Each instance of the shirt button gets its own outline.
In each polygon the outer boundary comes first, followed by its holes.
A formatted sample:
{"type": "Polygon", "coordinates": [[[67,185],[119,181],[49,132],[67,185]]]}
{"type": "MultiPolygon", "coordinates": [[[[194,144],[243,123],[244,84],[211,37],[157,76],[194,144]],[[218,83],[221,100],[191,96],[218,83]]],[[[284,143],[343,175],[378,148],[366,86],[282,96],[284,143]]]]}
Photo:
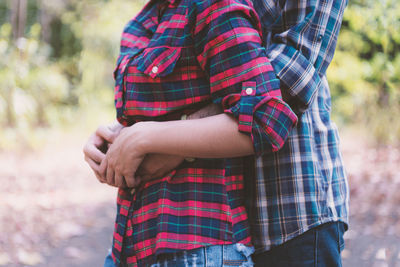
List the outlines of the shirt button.
{"type": "Polygon", "coordinates": [[[155,65],[152,69],[152,73],[156,74],[158,71],[158,67],[156,66],[155,65]]]}
{"type": "Polygon", "coordinates": [[[247,88],[245,91],[247,95],[251,95],[253,93],[253,89],[251,88],[247,88]]]}
{"type": "Polygon", "coordinates": [[[324,35],[320,34],[317,39],[319,41],[321,41],[323,37],[323,36],[324,35]]]}

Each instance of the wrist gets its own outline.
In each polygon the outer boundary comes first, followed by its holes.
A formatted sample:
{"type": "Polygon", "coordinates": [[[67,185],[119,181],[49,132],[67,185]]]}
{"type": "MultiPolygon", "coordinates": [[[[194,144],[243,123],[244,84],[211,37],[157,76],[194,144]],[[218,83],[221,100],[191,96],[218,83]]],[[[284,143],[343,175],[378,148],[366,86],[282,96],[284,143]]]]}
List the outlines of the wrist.
{"type": "MultiPolygon", "coordinates": [[[[185,157],[184,160],[188,162],[194,162],[195,160],[195,158],[191,157],[185,157]]],[[[185,120],[190,119],[189,116],[188,116],[185,114],[181,116],[181,120],[185,120]]]]}
{"type": "Polygon", "coordinates": [[[155,141],[154,136],[157,131],[156,126],[157,122],[139,122],[129,127],[127,127],[129,132],[131,144],[134,146],[136,151],[144,155],[149,153],[153,153],[153,152],[155,141]]]}
{"type": "Polygon", "coordinates": [[[118,132],[122,130],[125,127],[116,120],[109,125],[108,126],[109,129],[114,132],[118,132]]]}

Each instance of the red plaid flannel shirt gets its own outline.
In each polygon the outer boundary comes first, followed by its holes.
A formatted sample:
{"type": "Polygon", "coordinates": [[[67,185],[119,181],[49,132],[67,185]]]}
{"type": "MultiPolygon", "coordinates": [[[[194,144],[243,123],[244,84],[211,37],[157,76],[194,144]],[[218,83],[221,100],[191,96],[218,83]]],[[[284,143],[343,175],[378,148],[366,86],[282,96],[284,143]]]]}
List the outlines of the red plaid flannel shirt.
{"type": "MultiPolygon", "coordinates": [[[[262,46],[260,22],[249,0],[152,0],[127,24],[122,35],[121,50],[114,75],[116,80],[115,99],[118,121],[127,126],[141,120],[170,120],[178,118],[212,102],[220,104],[225,112],[234,116],[238,121],[238,130],[251,136],[256,154],[278,150],[282,146],[297,118],[286,103],[281,100],[278,80],[262,46]]],[[[163,178],[146,183],[132,195],[126,190],[120,189],[118,196],[118,212],[115,226],[112,255],[117,266],[150,266],[158,254],[193,249],[204,246],[236,243],[251,244],[249,228],[243,197],[243,175],[245,158],[229,158],[225,159],[198,159],[193,162],[186,162],[163,178]]]]}

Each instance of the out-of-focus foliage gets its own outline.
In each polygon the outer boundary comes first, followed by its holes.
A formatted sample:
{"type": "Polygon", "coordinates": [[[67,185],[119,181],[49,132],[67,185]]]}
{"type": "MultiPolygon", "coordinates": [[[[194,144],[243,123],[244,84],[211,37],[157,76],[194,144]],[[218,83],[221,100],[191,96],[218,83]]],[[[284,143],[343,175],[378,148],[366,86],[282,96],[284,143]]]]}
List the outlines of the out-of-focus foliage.
{"type": "MultiPolygon", "coordinates": [[[[143,5],[146,0],[2,0],[0,6],[0,123],[4,130],[0,132],[0,148],[7,132],[32,133],[32,129],[47,126],[64,126],[76,124],[78,120],[90,121],[99,116],[98,112],[103,111],[111,120],[113,103],[113,80],[112,73],[118,52],[120,36],[124,25],[143,5]],[[26,8],[19,12],[24,19],[22,24],[15,20],[17,4],[26,3],[26,8]],[[22,29],[22,36],[15,36],[22,29]]],[[[336,121],[344,125],[352,124],[365,125],[371,135],[380,143],[393,143],[400,138],[400,120],[396,119],[400,111],[400,7],[397,0],[349,0],[349,4],[345,12],[343,24],[334,60],[328,70],[328,78],[332,87],[333,113],[336,121]]]]}
{"type": "Polygon", "coordinates": [[[328,78],[332,87],[333,110],[335,117],[343,123],[353,123],[366,126],[369,134],[374,136],[375,140],[381,144],[395,143],[400,137],[400,120],[398,116],[400,112],[400,8],[398,0],[351,0],[344,15],[344,19],[334,60],[328,70],[328,78]]]}
{"type": "Polygon", "coordinates": [[[1,68],[0,75],[0,81],[1,95],[3,99],[2,107],[7,113],[6,122],[8,126],[15,126],[22,125],[29,122],[37,126],[44,126],[48,124],[49,120],[48,116],[58,108],[68,96],[68,89],[69,85],[67,77],[63,73],[57,62],[48,61],[49,48],[46,44],[41,44],[38,38],[40,31],[40,27],[37,23],[31,27],[28,38],[22,38],[18,39],[15,46],[9,41],[10,29],[10,24],[3,24],[0,30],[0,48],[5,56],[0,59],[1,68]]]}
{"type": "Polygon", "coordinates": [[[125,23],[136,14],[144,2],[140,1],[112,0],[107,1],[91,0],[8,0],[0,2],[0,124],[3,129],[0,133],[0,149],[7,140],[9,133],[27,133],[26,137],[32,133],[34,129],[52,126],[62,127],[75,124],[79,120],[89,120],[99,115],[97,111],[105,111],[109,114],[113,114],[113,78],[112,74],[118,53],[120,37],[125,23]],[[15,36],[15,30],[21,23],[18,19],[23,22],[23,36],[15,36]],[[16,10],[21,2],[26,2],[26,9],[16,10]],[[17,20],[13,19],[18,10],[21,14],[17,20]]]}

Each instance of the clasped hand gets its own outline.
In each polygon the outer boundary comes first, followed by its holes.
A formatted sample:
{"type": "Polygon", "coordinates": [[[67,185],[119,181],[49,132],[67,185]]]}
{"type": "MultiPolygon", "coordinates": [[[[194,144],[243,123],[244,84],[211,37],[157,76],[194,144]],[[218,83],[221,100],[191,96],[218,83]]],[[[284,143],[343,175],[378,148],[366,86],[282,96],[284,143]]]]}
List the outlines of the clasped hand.
{"type": "Polygon", "coordinates": [[[108,184],[114,185],[114,184],[120,187],[126,187],[135,188],[141,181],[135,174],[146,153],[142,148],[140,138],[138,138],[138,133],[135,129],[135,127],[128,127],[121,130],[119,135],[113,141],[100,165],[99,171],[101,176],[106,178],[108,184]]]}
{"type": "Polygon", "coordinates": [[[146,136],[147,135],[143,134],[144,124],[136,124],[133,126],[125,128],[117,123],[107,126],[100,126],[95,133],[91,135],[84,148],[85,159],[95,174],[99,181],[117,187],[136,187],[142,182],[161,177],[177,167],[183,161],[182,157],[172,155],[156,154],[148,154],[144,145],[146,136]]]}

